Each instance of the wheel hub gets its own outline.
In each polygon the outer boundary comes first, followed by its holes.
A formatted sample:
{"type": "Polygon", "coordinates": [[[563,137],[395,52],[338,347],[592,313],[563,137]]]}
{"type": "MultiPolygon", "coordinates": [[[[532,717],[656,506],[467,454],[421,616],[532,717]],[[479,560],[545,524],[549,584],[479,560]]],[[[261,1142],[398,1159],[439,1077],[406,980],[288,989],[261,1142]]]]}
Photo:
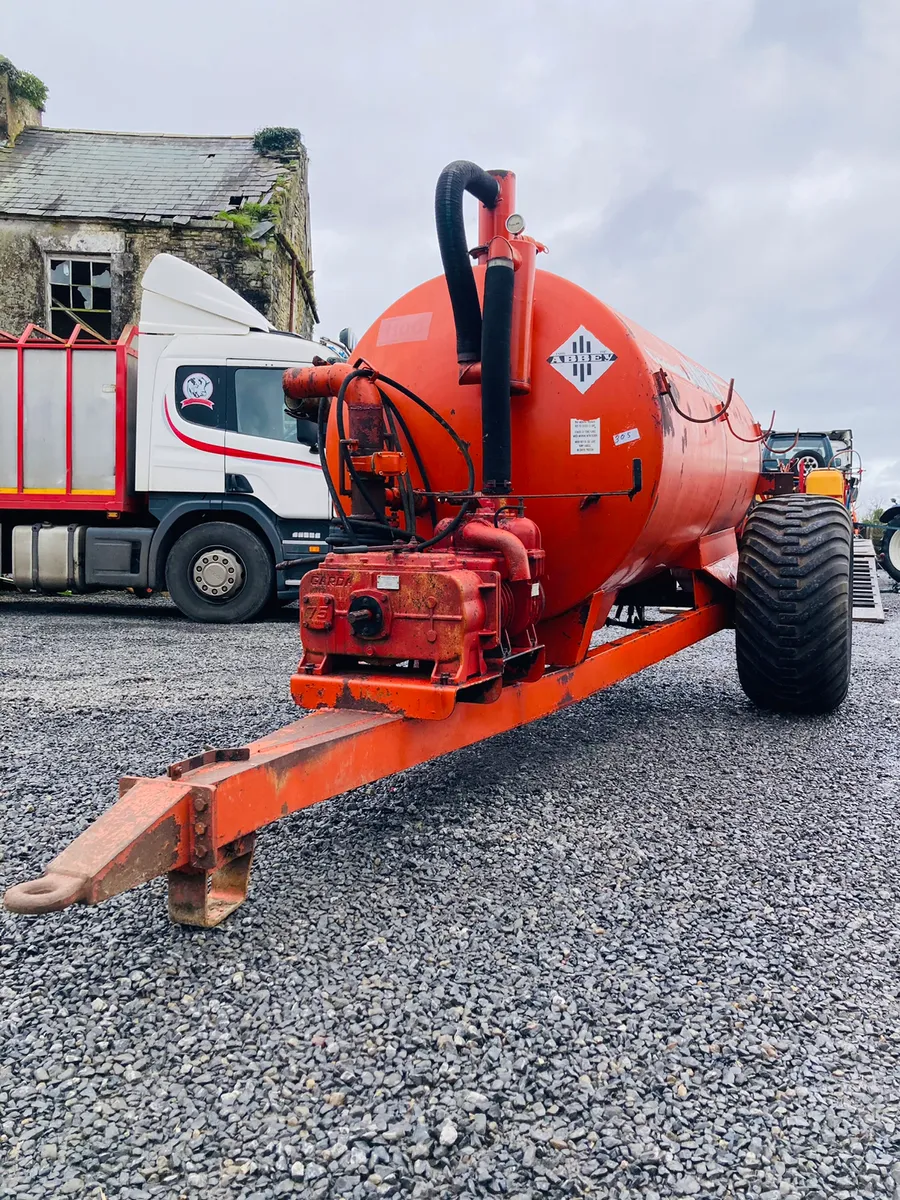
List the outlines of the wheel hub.
{"type": "Polygon", "coordinates": [[[224,599],[235,593],[242,585],[244,580],[244,570],[243,563],[234,551],[221,548],[209,548],[202,551],[195,560],[192,567],[192,576],[195,587],[204,596],[216,599],[224,599]]]}

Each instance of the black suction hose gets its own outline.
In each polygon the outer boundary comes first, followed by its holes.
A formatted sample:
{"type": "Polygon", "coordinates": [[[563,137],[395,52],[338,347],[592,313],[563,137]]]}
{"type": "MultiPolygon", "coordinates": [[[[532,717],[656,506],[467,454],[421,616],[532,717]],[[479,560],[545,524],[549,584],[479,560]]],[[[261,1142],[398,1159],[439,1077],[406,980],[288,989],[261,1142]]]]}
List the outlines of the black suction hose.
{"type": "Polygon", "coordinates": [[[481,381],[483,467],[483,490],[486,494],[507,495],[511,489],[511,374],[510,359],[514,282],[514,265],[511,257],[497,257],[489,260],[485,274],[481,381]]]}
{"type": "Polygon", "coordinates": [[[461,364],[480,360],[482,343],[482,319],[471,261],[468,253],[463,214],[463,194],[467,191],[489,208],[496,206],[500,190],[498,180],[472,162],[460,160],[446,166],[438,179],[435,195],[435,216],[440,251],[455,320],[458,360],[461,364]]]}

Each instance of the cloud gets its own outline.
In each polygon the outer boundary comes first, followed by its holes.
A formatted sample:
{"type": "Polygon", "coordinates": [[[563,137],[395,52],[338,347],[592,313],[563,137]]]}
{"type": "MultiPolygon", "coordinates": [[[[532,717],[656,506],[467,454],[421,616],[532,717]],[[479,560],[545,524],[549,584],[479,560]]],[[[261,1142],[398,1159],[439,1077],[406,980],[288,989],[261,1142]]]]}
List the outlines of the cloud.
{"type": "Polygon", "coordinates": [[[444,7],[397,0],[292,3],[274,0],[255,10],[160,0],[122,53],[121,10],[110,0],[88,0],[38,25],[24,8],[4,15],[4,52],[50,85],[49,122],[57,125],[241,133],[267,123],[298,125],[310,150],[316,280],[325,330],[351,323],[360,333],[395,297],[440,269],[432,225],[432,188],[441,166],[459,156],[518,172],[520,205],[530,232],[551,246],[547,267],[566,275],[725,377],[734,376],[756,415],[792,429],[854,426],[859,450],[872,463],[869,490],[900,492],[900,422],[893,393],[900,300],[900,6],[893,0],[561,0],[462,0],[444,7]]]}
{"type": "Polygon", "coordinates": [[[756,46],[785,45],[805,56],[833,63],[844,62],[858,51],[863,30],[860,9],[846,0],[808,0],[807,4],[798,0],[757,0],[746,35],[746,45],[751,49],[756,46]]]}

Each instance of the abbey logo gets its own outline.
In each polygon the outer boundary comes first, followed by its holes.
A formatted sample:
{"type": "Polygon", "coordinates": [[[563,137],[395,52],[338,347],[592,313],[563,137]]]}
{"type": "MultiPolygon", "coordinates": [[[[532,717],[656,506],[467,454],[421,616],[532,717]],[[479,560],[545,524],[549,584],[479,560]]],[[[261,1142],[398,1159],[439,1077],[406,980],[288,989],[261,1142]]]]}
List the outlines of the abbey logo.
{"type": "Polygon", "coordinates": [[[582,325],[546,360],[583,394],[616,362],[618,356],[582,325]]]}

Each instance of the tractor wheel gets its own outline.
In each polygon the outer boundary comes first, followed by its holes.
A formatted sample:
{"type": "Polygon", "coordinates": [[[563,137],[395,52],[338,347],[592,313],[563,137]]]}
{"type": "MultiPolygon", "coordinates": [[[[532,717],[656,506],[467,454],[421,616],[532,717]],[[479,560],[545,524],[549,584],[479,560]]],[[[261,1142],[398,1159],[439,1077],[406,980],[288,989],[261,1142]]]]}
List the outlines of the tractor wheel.
{"type": "Polygon", "coordinates": [[[738,673],[744,693],[759,706],[778,711],[813,714],[831,712],[841,704],[848,691],[851,659],[852,615],[852,527],[848,511],[835,499],[794,494],[769,500],[750,513],[741,542],[736,595],[735,622],[738,673]]]}
{"type": "Polygon", "coordinates": [[[893,530],[889,530],[883,534],[881,547],[882,563],[886,572],[896,581],[900,582],[900,528],[893,530]]]}

